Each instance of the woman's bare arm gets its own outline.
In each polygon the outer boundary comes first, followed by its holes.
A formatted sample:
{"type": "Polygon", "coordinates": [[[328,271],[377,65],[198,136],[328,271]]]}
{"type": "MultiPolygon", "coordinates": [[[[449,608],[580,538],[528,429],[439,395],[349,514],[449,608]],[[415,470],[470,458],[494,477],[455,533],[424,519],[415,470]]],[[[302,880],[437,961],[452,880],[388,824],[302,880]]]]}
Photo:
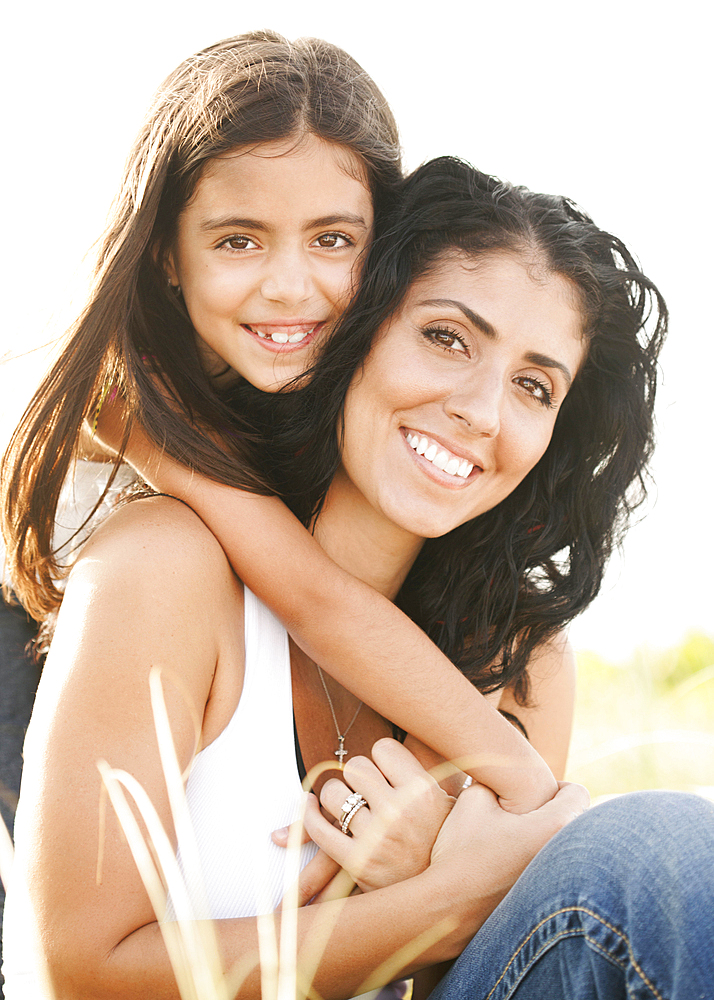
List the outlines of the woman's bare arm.
{"type": "MultiPolygon", "coordinates": [[[[138,428],[132,435],[126,457],[154,487],[187,501],[216,536],[235,570],[257,596],[274,611],[303,650],[349,690],[446,759],[460,761],[462,769],[497,793],[504,808],[517,813],[537,808],[555,794],[556,781],[541,757],[475,688],[417,626],[383,596],[336,565],[279,499],[245,493],[200,477],[156,449],[138,428]]],[[[119,439],[119,429],[108,427],[109,440],[119,439]]],[[[112,411],[101,418],[108,425],[112,411]]]]}
{"type": "MultiPolygon", "coordinates": [[[[219,732],[228,715],[223,677],[241,672],[240,644],[224,637],[236,634],[237,583],[216,543],[185,507],[160,498],[128,505],[106,522],[89,541],[71,576],[28,736],[26,774],[17,831],[19,870],[28,875],[57,995],[68,1000],[115,998],[177,998],[178,993],[156,921],[127,846],[111,812],[107,819],[101,880],[97,882],[99,780],[97,758],[128,771],[144,786],[169,832],[172,828],[149,702],[148,679],[152,665],[165,665],[179,681],[182,693],[170,682],[164,686],[180,765],[187,766],[196,748],[194,723],[184,698],[203,709],[205,739],[219,732]]],[[[316,987],[324,997],[352,996],[374,968],[418,934],[449,916],[456,918],[448,935],[390,976],[455,956],[489,912],[504,883],[567,818],[569,811],[555,802],[533,816],[511,816],[494,806],[523,838],[512,859],[501,855],[509,839],[459,815],[458,837],[443,837],[436,864],[417,878],[346,901],[305,908],[299,913],[298,949],[305,956],[326,914],[332,931],[329,947],[317,970],[316,987]],[[482,869],[463,878],[464,849],[456,839],[476,826],[482,869]],[[487,871],[482,865],[495,852],[487,871]]],[[[255,919],[216,921],[220,946],[227,966],[258,952],[255,919]]],[[[256,970],[247,980],[240,996],[259,997],[261,984],[256,970]]]]}

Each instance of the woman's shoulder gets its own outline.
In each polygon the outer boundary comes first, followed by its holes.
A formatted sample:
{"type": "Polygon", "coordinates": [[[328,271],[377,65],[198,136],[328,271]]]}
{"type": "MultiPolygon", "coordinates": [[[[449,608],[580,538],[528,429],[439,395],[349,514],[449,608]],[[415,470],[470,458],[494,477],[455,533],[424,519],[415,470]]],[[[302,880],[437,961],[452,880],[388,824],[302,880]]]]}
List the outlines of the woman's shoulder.
{"type": "Polygon", "coordinates": [[[128,716],[136,709],[135,689],[146,689],[153,664],[165,668],[185,686],[185,692],[203,715],[208,699],[222,693],[231,677],[231,697],[238,702],[233,689],[242,676],[243,641],[242,632],[243,591],[216,539],[190,507],[171,497],[153,496],[124,503],[97,528],[83,547],[69,577],[48,659],[49,672],[60,678],[75,675],[85,703],[96,686],[96,700],[103,701],[111,690],[116,704],[124,697],[128,716]],[[97,663],[102,663],[102,671],[94,681],[97,663]]]}
{"type": "Polygon", "coordinates": [[[176,498],[164,495],[149,495],[124,503],[108,516],[85,543],[77,561],[77,568],[90,566],[95,573],[115,578],[126,572],[136,577],[137,585],[158,574],[166,586],[181,585],[231,569],[217,540],[196,513],[187,505],[176,498]]]}

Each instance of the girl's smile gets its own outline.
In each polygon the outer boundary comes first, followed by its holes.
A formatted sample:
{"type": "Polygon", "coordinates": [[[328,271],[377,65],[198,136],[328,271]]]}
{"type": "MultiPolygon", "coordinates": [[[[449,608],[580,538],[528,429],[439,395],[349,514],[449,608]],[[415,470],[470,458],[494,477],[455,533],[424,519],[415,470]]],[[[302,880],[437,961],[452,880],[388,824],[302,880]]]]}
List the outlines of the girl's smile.
{"type": "Polygon", "coordinates": [[[362,164],[352,151],[309,135],[296,139],[267,143],[210,161],[193,196],[179,218],[175,243],[165,262],[169,281],[180,288],[209,373],[224,374],[226,365],[262,390],[275,391],[307,368],[313,347],[325,337],[350,300],[361,254],[371,237],[373,218],[372,200],[362,164]]]}

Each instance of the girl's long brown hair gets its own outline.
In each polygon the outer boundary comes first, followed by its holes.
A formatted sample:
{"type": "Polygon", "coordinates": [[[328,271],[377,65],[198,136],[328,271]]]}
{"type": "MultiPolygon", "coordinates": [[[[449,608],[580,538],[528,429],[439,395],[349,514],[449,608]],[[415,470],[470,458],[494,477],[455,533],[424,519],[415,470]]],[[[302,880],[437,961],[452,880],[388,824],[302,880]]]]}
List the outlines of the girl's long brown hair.
{"type": "Polygon", "coordinates": [[[397,129],[387,103],[369,76],[343,50],[318,39],[302,39],[292,43],[272,32],[262,31],[223,41],[185,60],[162,85],[127,161],[124,180],[101,245],[89,302],[70,332],[62,354],[37,391],[12,438],[1,467],[2,527],[7,549],[7,567],[14,591],[31,614],[41,620],[58,607],[62,595],[57,583],[65,571],[52,542],[59,493],[77,455],[83,422],[91,419],[101,397],[112,386],[121,393],[127,415],[127,437],[133,420],[138,420],[157,445],[188,466],[216,480],[259,493],[271,493],[258,461],[258,438],[247,416],[238,417],[222,400],[201,367],[194,331],[182,302],[169,287],[161,265],[174,238],[178,216],[191,197],[207,161],[241,147],[310,134],[351,149],[361,161],[372,192],[376,219],[402,178],[397,129]],[[226,437],[227,450],[220,448],[201,427],[217,430],[226,437]]]}

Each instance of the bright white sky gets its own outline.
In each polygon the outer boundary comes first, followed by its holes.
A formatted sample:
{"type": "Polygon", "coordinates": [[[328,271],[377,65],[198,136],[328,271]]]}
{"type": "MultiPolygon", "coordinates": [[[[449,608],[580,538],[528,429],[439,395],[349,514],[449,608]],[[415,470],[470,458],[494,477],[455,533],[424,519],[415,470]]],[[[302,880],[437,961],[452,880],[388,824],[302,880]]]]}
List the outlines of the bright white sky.
{"type": "MultiPolygon", "coordinates": [[[[655,463],[656,501],[648,518],[629,535],[624,561],[613,567],[602,596],[571,630],[576,644],[619,659],[637,645],[675,642],[693,626],[712,632],[711,446],[714,337],[705,289],[710,287],[712,270],[711,83],[706,5],[690,0],[666,5],[644,0],[606,0],[588,5],[556,1],[498,3],[468,0],[426,6],[368,0],[357,3],[263,1],[259,3],[135,0],[110,5],[80,0],[34,3],[14,4],[3,50],[5,159],[3,163],[4,321],[0,334],[0,355],[25,351],[59,334],[81,290],[82,258],[100,232],[128,149],[155,87],[184,56],[223,37],[268,26],[290,37],[316,34],[342,46],[360,61],[389,98],[401,127],[407,166],[445,152],[460,155],[488,171],[535,189],[568,194],[628,243],[667,297],[672,315],[670,341],[662,360],[664,379],[658,406],[660,443],[655,463]]],[[[38,354],[0,366],[0,439],[5,439],[42,366],[38,354]]]]}

